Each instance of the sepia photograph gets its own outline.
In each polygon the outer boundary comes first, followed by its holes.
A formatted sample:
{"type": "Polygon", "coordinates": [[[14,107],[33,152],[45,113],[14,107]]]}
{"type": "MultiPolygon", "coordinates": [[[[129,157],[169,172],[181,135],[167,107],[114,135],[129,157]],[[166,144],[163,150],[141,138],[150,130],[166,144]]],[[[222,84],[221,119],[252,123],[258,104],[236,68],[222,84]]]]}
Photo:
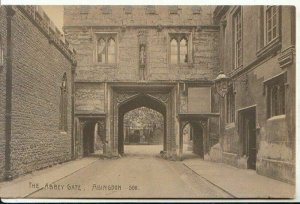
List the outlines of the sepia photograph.
{"type": "Polygon", "coordinates": [[[178,4],[160,5],[106,5],[52,5],[0,5],[0,199],[90,199],[111,201],[118,199],[133,201],[137,199],[170,201],[219,199],[233,201],[232,199],[286,199],[293,202],[296,196],[296,5],[189,5],[178,4]]]}

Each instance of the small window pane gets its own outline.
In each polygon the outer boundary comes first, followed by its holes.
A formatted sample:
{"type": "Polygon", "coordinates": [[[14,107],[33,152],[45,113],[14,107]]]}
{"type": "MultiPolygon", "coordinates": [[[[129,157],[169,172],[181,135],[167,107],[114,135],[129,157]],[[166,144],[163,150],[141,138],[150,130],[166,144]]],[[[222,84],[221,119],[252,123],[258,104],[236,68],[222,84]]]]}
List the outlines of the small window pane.
{"type": "Polygon", "coordinates": [[[242,28],[241,15],[241,11],[240,9],[234,14],[233,19],[233,24],[234,28],[233,31],[234,51],[233,55],[234,61],[234,68],[237,68],[241,66],[242,64],[242,28]]]}
{"type": "Polygon", "coordinates": [[[278,115],[278,93],[277,86],[274,86],[272,89],[272,94],[271,92],[272,98],[272,111],[273,111],[272,115],[274,116],[278,115]]]}
{"type": "Polygon", "coordinates": [[[98,42],[98,62],[105,63],[105,51],[106,45],[104,44],[106,44],[104,39],[100,39],[98,42]]]}
{"type": "Polygon", "coordinates": [[[114,39],[110,39],[108,45],[108,63],[115,63],[116,59],[116,48],[115,50],[116,45],[114,39]]]}
{"type": "Polygon", "coordinates": [[[188,61],[188,54],[187,56],[188,51],[187,40],[183,38],[180,42],[180,63],[187,63],[188,61]]]}
{"type": "Polygon", "coordinates": [[[266,9],[266,43],[268,43],[270,42],[278,36],[278,30],[277,32],[278,26],[278,8],[275,6],[271,6],[266,9]]]}
{"type": "Polygon", "coordinates": [[[285,91],[284,78],[283,76],[279,76],[281,77],[277,79],[272,79],[274,80],[269,83],[271,83],[268,88],[269,99],[268,100],[268,111],[269,115],[267,116],[271,117],[283,114],[285,114],[285,91]]]}
{"type": "Polygon", "coordinates": [[[176,64],[178,61],[178,50],[177,41],[174,39],[172,39],[171,42],[171,62],[172,64],[176,64]]]}

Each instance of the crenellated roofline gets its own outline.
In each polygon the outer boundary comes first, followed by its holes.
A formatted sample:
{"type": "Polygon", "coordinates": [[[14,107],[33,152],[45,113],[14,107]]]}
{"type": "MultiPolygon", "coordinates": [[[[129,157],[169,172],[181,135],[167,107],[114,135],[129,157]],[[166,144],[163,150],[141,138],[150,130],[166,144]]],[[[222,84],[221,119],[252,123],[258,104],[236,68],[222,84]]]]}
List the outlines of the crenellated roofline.
{"type": "Polygon", "coordinates": [[[41,6],[35,6],[29,5],[31,6],[16,6],[21,12],[25,14],[26,17],[47,37],[49,41],[49,43],[53,43],[60,52],[74,65],[76,65],[76,61],[75,56],[76,51],[72,48],[66,40],[62,39],[62,35],[58,28],[57,28],[44,11],[41,6]]]}

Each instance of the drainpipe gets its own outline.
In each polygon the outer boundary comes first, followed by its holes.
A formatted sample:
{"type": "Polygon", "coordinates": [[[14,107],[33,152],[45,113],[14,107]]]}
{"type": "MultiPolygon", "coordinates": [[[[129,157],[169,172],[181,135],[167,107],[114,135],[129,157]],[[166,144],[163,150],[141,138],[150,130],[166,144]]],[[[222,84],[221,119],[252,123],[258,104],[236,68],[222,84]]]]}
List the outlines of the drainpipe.
{"type": "Polygon", "coordinates": [[[6,76],[6,102],[5,123],[5,176],[5,180],[10,180],[12,179],[11,168],[11,127],[12,101],[12,55],[13,57],[12,48],[12,19],[15,13],[14,7],[10,6],[6,6],[6,10],[7,14],[6,13],[7,23],[7,46],[6,61],[7,65],[6,76]]]}

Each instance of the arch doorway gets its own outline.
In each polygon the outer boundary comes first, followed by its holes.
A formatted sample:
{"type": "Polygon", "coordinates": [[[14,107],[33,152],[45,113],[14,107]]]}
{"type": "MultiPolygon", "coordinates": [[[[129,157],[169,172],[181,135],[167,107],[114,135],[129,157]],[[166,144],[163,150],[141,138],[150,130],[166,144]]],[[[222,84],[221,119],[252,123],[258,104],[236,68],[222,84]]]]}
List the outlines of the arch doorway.
{"type": "Polygon", "coordinates": [[[216,113],[182,113],[178,115],[180,126],[180,139],[179,143],[180,145],[180,149],[179,156],[181,160],[191,157],[193,155],[199,157],[203,159],[205,154],[207,154],[209,150],[210,145],[210,141],[208,133],[209,126],[210,122],[208,122],[214,118],[218,118],[220,114],[216,113]],[[192,146],[193,154],[185,154],[184,147],[184,129],[185,129],[188,124],[190,126],[190,130],[192,141],[192,146]]]}
{"type": "Polygon", "coordinates": [[[163,145],[161,150],[166,151],[166,105],[160,101],[148,95],[144,94],[140,94],[120,104],[118,110],[118,151],[121,155],[125,153],[124,150],[124,145],[126,137],[125,138],[124,129],[124,118],[125,114],[133,110],[143,107],[154,110],[155,111],[161,114],[163,118],[163,145]]]}
{"type": "Polygon", "coordinates": [[[83,132],[83,156],[87,156],[93,153],[94,153],[96,148],[94,147],[95,143],[95,131],[96,123],[94,122],[87,122],[84,127],[83,132]]]}
{"type": "Polygon", "coordinates": [[[106,140],[105,119],[105,115],[95,115],[77,114],[75,119],[74,126],[75,130],[74,139],[74,158],[79,158],[97,154],[98,155],[103,155],[105,151],[106,145],[106,140]]]}
{"type": "Polygon", "coordinates": [[[83,156],[89,156],[94,154],[101,155],[104,153],[104,147],[105,149],[104,140],[105,134],[103,126],[103,121],[89,120],[85,122],[83,129],[83,144],[82,142],[83,150],[83,156]]]}
{"type": "Polygon", "coordinates": [[[195,153],[198,157],[203,158],[204,158],[204,147],[203,145],[204,141],[203,132],[204,134],[203,128],[200,123],[194,122],[187,122],[183,127],[182,132],[183,138],[182,159],[187,158],[195,156],[195,153]]]}

